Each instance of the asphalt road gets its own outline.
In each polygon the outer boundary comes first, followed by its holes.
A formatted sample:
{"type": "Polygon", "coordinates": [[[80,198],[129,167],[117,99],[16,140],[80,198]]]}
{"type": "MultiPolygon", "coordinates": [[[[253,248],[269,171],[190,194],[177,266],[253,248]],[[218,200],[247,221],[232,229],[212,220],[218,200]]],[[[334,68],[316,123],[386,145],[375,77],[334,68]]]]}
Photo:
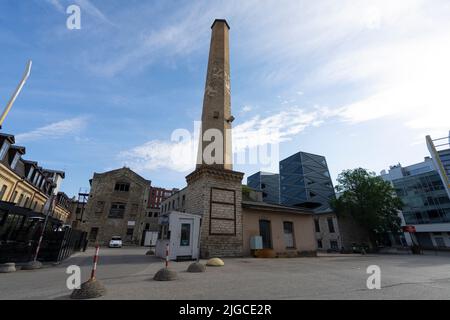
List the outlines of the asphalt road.
{"type": "MultiPolygon", "coordinates": [[[[406,255],[330,255],[313,258],[264,259],[242,258],[224,259],[225,267],[209,267],[205,273],[189,273],[185,271],[190,262],[171,262],[170,267],[178,272],[179,279],[175,281],[160,282],[152,280],[154,274],[165,265],[163,261],[155,257],[145,255],[146,248],[133,248],[111,249],[101,248],[96,278],[107,288],[107,295],[99,299],[291,299],[450,299],[450,256],[429,254],[420,256],[406,255]],[[366,271],[369,265],[379,265],[381,272],[381,289],[369,290],[365,284],[369,275],[366,271]]],[[[66,268],[70,265],[80,265],[82,272],[82,281],[88,280],[90,273],[93,250],[89,249],[86,253],[76,254],[58,266],[47,266],[43,269],[32,271],[19,271],[8,274],[0,274],[0,299],[68,299],[71,292],[66,286],[66,268]]]]}

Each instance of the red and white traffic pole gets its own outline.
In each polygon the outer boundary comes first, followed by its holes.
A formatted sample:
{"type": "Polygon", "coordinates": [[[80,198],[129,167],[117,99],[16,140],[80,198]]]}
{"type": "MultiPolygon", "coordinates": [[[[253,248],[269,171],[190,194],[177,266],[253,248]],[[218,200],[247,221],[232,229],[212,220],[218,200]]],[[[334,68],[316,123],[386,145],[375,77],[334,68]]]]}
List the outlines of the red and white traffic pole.
{"type": "Polygon", "coordinates": [[[91,277],[90,280],[95,280],[95,274],[97,266],[99,251],[99,245],[97,244],[95,248],[96,248],[94,257],[93,262],[93,268],[91,273],[91,277]]]}
{"type": "Polygon", "coordinates": [[[165,267],[168,268],[169,260],[169,243],[167,243],[166,246],[166,256],[165,267]]]}

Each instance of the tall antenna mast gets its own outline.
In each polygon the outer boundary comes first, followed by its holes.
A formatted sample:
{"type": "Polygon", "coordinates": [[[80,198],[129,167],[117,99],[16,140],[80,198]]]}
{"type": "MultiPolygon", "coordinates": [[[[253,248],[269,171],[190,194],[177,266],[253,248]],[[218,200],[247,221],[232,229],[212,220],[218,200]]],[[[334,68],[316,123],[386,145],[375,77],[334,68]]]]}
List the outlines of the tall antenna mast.
{"type": "Polygon", "coordinates": [[[26,81],[30,75],[31,70],[32,62],[33,61],[29,60],[26,66],[25,72],[20,82],[10,99],[3,112],[0,117],[0,130],[2,126],[4,121],[10,110],[16,99],[23,87],[26,81]]]}

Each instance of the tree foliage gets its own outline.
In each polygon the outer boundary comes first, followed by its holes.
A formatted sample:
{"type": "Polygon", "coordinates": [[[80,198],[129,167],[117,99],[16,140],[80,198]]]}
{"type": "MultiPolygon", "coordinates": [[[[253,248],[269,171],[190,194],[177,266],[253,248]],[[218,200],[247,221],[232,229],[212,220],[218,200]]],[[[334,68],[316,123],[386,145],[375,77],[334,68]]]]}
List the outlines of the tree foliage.
{"type": "Polygon", "coordinates": [[[363,168],[358,168],[351,170],[345,170],[338,175],[336,190],[341,195],[332,201],[331,205],[338,216],[345,216],[350,217],[359,225],[369,232],[373,240],[377,234],[388,232],[398,233],[400,229],[401,220],[398,216],[398,212],[402,207],[402,201],[395,195],[395,191],[390,183],[363,168]]]}

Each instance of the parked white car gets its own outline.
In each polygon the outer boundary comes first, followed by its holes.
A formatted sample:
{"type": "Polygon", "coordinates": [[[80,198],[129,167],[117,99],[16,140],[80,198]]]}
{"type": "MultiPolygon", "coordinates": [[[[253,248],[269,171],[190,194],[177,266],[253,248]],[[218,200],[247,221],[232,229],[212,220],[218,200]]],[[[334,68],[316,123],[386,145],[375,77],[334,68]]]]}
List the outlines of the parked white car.
{"type": "Polygon", "coordinates": [[[120,236],[113,236],[110,241],[109,243],[109,247],[112,248],[121,248],[122,246],[122,240],[120,236]]]}

